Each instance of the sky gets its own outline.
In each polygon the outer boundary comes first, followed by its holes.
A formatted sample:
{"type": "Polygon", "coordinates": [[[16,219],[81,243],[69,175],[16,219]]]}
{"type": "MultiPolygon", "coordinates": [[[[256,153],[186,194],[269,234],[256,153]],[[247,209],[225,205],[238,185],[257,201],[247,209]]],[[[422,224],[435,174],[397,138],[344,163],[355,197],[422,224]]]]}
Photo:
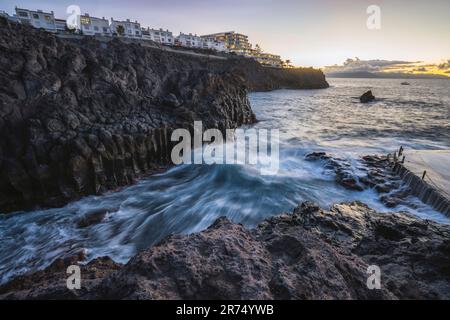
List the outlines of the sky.
{"type": "MultiPolygon", "coordinates": [[[[285,59],[290,59],[295,65],[319,67],[341,65],[349,58],[358,58],[365,61],[380,60],[418,62],[437,72],[441,70],[437,67],[450,59],[450,0],[317,0],[313,1],[299,0],[157,0],[109,0],[105,1],[83,0],[1,0],[0,9],[13,13],[15,5],[31,9],[54,10],[57,18],[66,18],[66,7],[73,4],[79,5],[83,13],[87,12],[94,16],[110,18],[138,20],[142,26],[169,29],[176,35],[180,32],[202,34],[233,30],[248,35],[251,42],[260,45],[264,51],[279,54],[285,59]],[[366,12],[369,5],[377,5],[380,9],[380,29],[368,29],[366,22],[370,15],[366,12]]],[[[420,68],[411,66],[411,70],[420,68]]]]}

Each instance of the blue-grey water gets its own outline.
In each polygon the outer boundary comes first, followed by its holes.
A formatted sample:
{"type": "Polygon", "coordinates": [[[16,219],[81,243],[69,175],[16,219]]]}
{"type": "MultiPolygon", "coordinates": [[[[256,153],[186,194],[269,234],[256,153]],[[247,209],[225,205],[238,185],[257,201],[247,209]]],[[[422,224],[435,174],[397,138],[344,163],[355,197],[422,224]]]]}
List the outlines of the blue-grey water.
{"type": "Polygon", "coordinates": [[[43,268],[57,258],[84,250],[89,260],[106,254],[119,262],[125,262],[139,250],[156,243],[172,232],[186,234],[204,230],[221,215],[251,227],[268,217],[284,212],[289,212],[302,201],[311,200],[325,208],[336,202],[359,200],[382,212],[407,211],[421,217],[449,224],[450,220],[412,196],[408,200],[414,206],[401,206],[389,210],[379,201],[379,197],[372,189],[363,192],[349,191],[336,184],[332,173],[324,169],[322,163],[304,161],[305,154],[312,151],[323,151],[348,159],[358,169],[360,155],[391,152],[401,146],[417,149],[441,149],[450,147],[450,80],[410,80],[411,86],[401,86],[401,80],[373,79],[328,79],[332,87],[321,90],[282,90],[266,93],[251,93],[250,102],[259,121],[253,128],[280,129],[280,170],[275,176],[264,176],[252,165],[181,165],[161,174],[150,177],[118,192],[84,198],[62,208],[0,215],[0,284],[17,274],[43,268]],[[79,218],[95,210],[107,208],[109,213],[101,223],[84,228],[76,228],[79,218]],[[357,97],[370,88],[379,99],[370,104],[360,104],[357,97]]]}

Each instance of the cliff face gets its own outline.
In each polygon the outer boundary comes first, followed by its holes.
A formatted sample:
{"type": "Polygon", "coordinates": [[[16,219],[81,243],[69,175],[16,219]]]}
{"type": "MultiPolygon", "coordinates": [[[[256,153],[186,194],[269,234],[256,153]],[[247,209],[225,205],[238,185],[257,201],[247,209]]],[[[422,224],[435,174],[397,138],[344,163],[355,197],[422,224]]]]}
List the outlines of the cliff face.
{"type": "Polygon", "coordinates": [[[117,264],[107,257],[96,259],[85,265],[81,265],[81,290],[68,290],[66,286],[66,266],[77,263],[78,257],[57,260],[45,270],[19,277],[0,287],[0,299],[345,299],[450,299],[450,254],[450,227],[426,221],[404,214],[384,214],[375,212],[363,204],[355,203],[334,205],[330,210],[322,210],[310,203],[302,203],[292,214],[271,218],[252,230],[248,230],[223,218],[219,219],[209,228],[203,232],[187,236],[172,236],[155,246],[142,251],[124,265],[117,264]],[[373,265],[380,267],[380,289],[368,289],[368,267],[373,265]]]}
{"type": "Polygon", "coordinates": [[[280,89],[317,89],[328,88],[329,86],[323,73],[319,70],[311,68],[302,68],[284,69],[261,67],[258,63],[251,59],[245,59],[241,58],[235,60],[236,70],[239,70],[244,78],[247,86],[250,91],[268,91],[280,89]]]}
{"type": "MultiPolygon", "coordinates": [[[[233,128],[256,121],[247,98],[247,85],[251,89],[275,89],[278,75],[271,78],[272,71],[265,70],[254,62],[238,58],[222,59],[182,54],[143,46],[138,43],[126,44],[118,40],[105,43],[86,38],[82,40],[64,40],[50,34],[8,22],[0,18],[0,212],[31,208],[36,205],[58,206],[84,195],[95,194],[129,184],[138,177],[161,165],[168,164],[171,147],[170,136],[172,128],[191,128],[194,120],[202,120],[204,128],[233,128]]],[[[299,75],[297,84],[301,87],[310,75],[299,75]]],[[[285,87],[292,79],[287,76],[290,80],[278,86],[285,87]]],[[[324,78],[317,86],[324,86],[324,78]]]]}

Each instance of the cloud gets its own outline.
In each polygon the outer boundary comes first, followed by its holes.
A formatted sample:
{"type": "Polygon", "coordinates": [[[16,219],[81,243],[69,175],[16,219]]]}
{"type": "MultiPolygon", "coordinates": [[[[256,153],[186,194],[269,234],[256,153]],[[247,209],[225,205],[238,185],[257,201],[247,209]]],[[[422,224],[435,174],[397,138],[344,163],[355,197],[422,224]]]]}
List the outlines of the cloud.
{"type": "Polygon", "coordinates": [[[385,69],[390,68],[397,68],[409,66],[417,62],[404,61],[398,60],[378,60],[380,59],[372,60],[362,60],[357,57],[353,59],[351,58],[348,59],[341,65],[328,66],[324,68],[325,72],[377,72],[381,72],[385,69]]]}
{"type": "Polygon", "coordinates": [[[441,63],[427,64],[421,61],[384,60],[377,59],[375,60],[362,60],[358,58],[349,58],[341,65],[328,66],[322,69],[327,74],[335,74],[370,73],[395,73],[399,74],[436,75],[447,76],[450,72],[450,59],[443,60],[441,63]]]}
{"type": "Polygon", "coordinates": [[[442,70],[449,69],[450,69],[450,59],[447,60],[447,61],[438,65],[438,68],[442,70]]]}

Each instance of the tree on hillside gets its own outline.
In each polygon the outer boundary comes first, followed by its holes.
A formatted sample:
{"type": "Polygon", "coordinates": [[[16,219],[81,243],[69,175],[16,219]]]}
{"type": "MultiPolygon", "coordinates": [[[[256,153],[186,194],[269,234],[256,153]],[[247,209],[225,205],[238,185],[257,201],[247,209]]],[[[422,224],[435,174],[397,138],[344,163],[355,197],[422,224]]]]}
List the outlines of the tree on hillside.
{"type": "Polygon", "coordinates": [[[125,32],[125,30],[123,26],[122,25],[118,25],[116,28],[116,31],[119,36],[123,36],[125,32]]]}

